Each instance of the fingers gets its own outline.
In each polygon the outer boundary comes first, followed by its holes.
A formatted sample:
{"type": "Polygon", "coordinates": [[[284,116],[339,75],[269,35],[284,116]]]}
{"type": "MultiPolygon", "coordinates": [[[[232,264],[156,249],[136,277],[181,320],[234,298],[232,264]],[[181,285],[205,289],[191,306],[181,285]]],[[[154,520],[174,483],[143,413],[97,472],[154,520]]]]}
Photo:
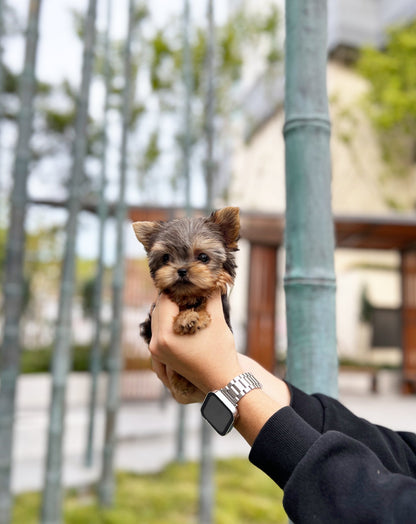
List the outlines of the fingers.
{"type": "MultiPolygon", "coordinates": [[[[205,328],[190,336],[181,336],[174,333],[173,328],[174,319],[177,315],[179,310],[178,306],[162,293],[158,299],[152,315],[152,338],[149,345],[150,352],[155,362],[155,370],[164,384],[173,392],[173,387],[166,370],[170,368],[198,388],[200,392],[205,392],[222,387],[235,376],[239,374],[240,367],[237,360],[233,336],[225,321],[220,292],[213,295],[208,301],[207,308],[211,317],[211,323],[205,328]]],[[[182,398],[178,401],[185,402],[182,398]]]]}
{"type": "Polygon", "coordinates": [[[178,385],[178,376],[176,372],[171,369],[172,368],[167,367],[166,370],[170,386],[169,388],[172,395],[175,400],[180,403],[184,404],[188,404],[198,402],[203,402],[205,395],[201,391],[190,383],[186,388],[181,380],[181,386],[178,385]]]}
{"type": "Polygon", "coordinates": [[[166,387],[169,388],[169,381],[167,373],[166,366],[159,361],[156,357],[152,356],[152,367],[157,376],[166,387]]]}
{"type": "Polygon", "coordinates": [[[173,398],[178,402],[184,404],[188,404],[197,402],[201,402],[204,398],[204,394],[199,390],[197,388],[191,387],[187,389],[177,387],[176,385],[178,374],[155,358],[152,358],[152,367],[158,377],[164,385],[170,392],[173,398]]]}

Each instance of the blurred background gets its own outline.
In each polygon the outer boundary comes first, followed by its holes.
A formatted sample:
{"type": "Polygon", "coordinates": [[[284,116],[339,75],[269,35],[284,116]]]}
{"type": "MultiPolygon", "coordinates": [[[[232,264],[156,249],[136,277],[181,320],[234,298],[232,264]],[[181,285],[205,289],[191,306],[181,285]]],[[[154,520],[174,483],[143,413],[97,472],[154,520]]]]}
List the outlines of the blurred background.
{"type": "MultiPolygon", "coordinates": [[[[174,493],[169,518],[155,512],[160,502],[151,493],[169,490],[166,485],[149,488],[154,477],[135,477],[148,502],[127,514],[125,499],[114,499],[114,489],[131,489],[129,476],[113,477],[113,468],[138,474],[162,471],[170,461],[200,458],[199,413],[192,408],[180,414],[150,370],[147,348],[139,336],[138,325],[146,316],[155,295],[143,249],[136,240],[130,223],[136,220],[165,220],[230,205],[240,206],[242,227],[236,284],[231,293],[232,323],[239,351],[246,352],[274,373],[284,375],[287,345],[284,288],[285,153],[282,130],[284,122],[284,0],[168,1],[0,0],[0,186],[1,366],[0,437],[9,443],[0,457],[0,503],[4,522],[10,521],[9,483],[13,493],[44,492],[15,505],[14,522],[45,522],[60,489],[47,497],[48,475],[57,456],[64,484],[78,490],[66,507],[64,522],[210,522],[214,517],[197,515],[197,471],[167,470],[167,486],[183,484],[191,494],[190,515],[183,509],[175,516],[180,495],[174,493]],[[100,504],[113,510],[98,510],[90,487],[101,484],[100,504]],[[89,515],[69,511],[68,506],[88,506],[89,515]],[[59,425],[58,438],[51,429],[54,420],[59,425]],[[50,452],[53,442],[62,452],[50,452]]],[[[341,399],[374,412],[372,403],[356,400],[374,392],[401,401],[391,405],[399,423],[409,421],[402,410],[414,408],[416,370],[416,4],[411,0],[328,1],[328,42],[327,87],[331,126],[332,203],[336,241],[337,331],[341,399]]],[[[215,522],[276,522],[282,505],[273,485],[260,486],[276,507],[263,500],[252,501],[252,515],[238,497],[229,512],[218,501],[215,522]]],[[[208,446],[216,457],[246,456],[248,449],[235,435],[208,446]]],[[[222,468],[239,474],[240,462],[222,468]]],[[[52,521],[59,522],[57,506],[52,521]]]]}

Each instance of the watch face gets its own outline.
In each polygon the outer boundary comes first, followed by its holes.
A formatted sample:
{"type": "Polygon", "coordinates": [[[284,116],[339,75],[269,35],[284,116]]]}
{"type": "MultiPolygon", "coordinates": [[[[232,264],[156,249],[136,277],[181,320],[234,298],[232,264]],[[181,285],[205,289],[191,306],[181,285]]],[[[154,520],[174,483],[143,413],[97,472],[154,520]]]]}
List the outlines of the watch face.
{"type": "Polygon", "coordinates": [[[212,392],[207,395],[201,408],[201,412],[203,416],[220,435],[224,435],[228,433],[233,426],[234,418],[234,413],[212,392]]]}

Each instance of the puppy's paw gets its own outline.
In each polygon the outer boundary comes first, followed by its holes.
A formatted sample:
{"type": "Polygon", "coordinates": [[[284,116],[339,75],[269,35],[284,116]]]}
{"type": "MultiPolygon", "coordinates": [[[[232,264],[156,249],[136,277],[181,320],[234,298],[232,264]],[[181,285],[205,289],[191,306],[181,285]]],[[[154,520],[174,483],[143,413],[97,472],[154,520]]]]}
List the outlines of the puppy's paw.
{"type": "Polygon", "coordinates": [[[210,320],[209,314],[205,311],[196,312],[196,311],[191,309],[189,310],[185,310],[180,312],[174,320],[174,332],[181,335],[192,334],[196,333],[199,330],[205,328],[209,324],[210,320]]]}

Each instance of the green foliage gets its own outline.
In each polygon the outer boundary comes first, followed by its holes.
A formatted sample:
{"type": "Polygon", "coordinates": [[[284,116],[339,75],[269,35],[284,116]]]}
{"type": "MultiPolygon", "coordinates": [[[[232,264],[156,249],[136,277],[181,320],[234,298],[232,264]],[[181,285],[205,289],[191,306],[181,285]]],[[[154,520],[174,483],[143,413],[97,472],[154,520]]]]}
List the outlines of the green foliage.
{"type": "Polygon", "coordinates": [[[92,317],[94,310],[94,298],[96,282],[96,278],[92,277],[84,282],[82,286],[82,302],[83,312],[85,317],[92,317]]]}
{"type": "Polygon", "coordinates": [[[399,169],[404,168],[415,161],[416,157],[416,69],[414,65],[414,58],[416,54],[416,21],[405,27],[394,28],[389,31],[386,48],[382,50],[367,47],[362,50],[357,65],[358,71],[368,80],[370,87],[367,99],[367,106],[369,114],[379,134],[384,154],[384,159],[399,169]]]}
{"type": "MultiPolygon", "coordinates": [[[[91,493],[79,495],[73,492],[67,494],[64,509],[64,520],[66,524],[79,524],[88,522],[90,524],[135,524],[139,522],[146,524],[193,524],[197,523],[198,501],[198,467],[195,463],[169,465],[164,472],[148,475],[137,475],[126,473],[119,473],[117,477],[117,487],[114,507],[109,509],[99,509],[91,493]]],[[[220,460],[216,468],[217,498],[215,512],[215,524],[277,524],[287,522],[287,517],[282,507],[282,492],[267,476],[244,459],[220,460]]],[[[30,493],[16,496],[12,523],[33,524],[38,521],[39,495],[30,493]]]]}
{"type": "Polygon", "coordinates": [[[163,30],[158,30],[149,42],[153,53],[153,58],[150,67],[150,79],[152,90],[157,91],[163,89],[170,89],[172,86],[173,79],[164,77],[163,69],[168,58],[169,60],[175,52],[165,37],[163,30]]]}
{"type": "Polygon", "coordinates": [[[67,111],[59,111],[53,108],[45,108],[46,123],[51,131],[56,133],[63,134],[70,128],[74,125],[75,115],[74,109],[67,111]]]}
{"type": "Polygon", "coordinates": [[[140,165],[139,166],[139,173],[144,175],[148,173],[154,166],[158,160],[161,154],[161,150],[159,144],[159,134],[156,128],[149,136],[149,140],[142,156],[140,165]]]}
{"type": "Polygon", "coordinates": [[[364,287],[361,293],[360,316],[360,320],[365,323],[369,323],[371,321],[373,306],[370,301],[368,297],[368,291],[367,287],[364,287]]]}
{"type": "Polygon", "coordinates": [[[3,63],[4,84],[3,89],[4,87],[4,92],[10,94],[10,93],[15,94],[18,92],[19,75],[15,74],[4,64],[3,63]]]}
{"type": "MultiPolygon", "coordinates": [[[[193,19],[188,29],[190,53],[190,78],[185,78],[184,63],[184,37],[183,16],[178,16],[169,21],[168,26],[159,28],[147,41],[149,48],[149,82],[152,93],[152,100],[156,100],[159,116],[155,116],[159,121],[168,114],[183,115],[184,106],[184,82],[190,83],[187,87],[191,92],[191,127],[190,134],[191,150],[202,155],[203,128],[207,93],[206,63],[209,37],[206,20],[198,26],[193,19]]],[[[215,26],[214,33],[214,71],[213,76],[215,125],[218,136],[233,112],[237,107],[238,101],[235,95],[235,87],[241,78],[246,54],[255,45],[259,50],[259,58],[266,70],[271,64],[281,60],[282,54],[278,37],[281,21],[279,10],[271,2],[264,10],[254,16],[243,8],[234,11],[226,21],[215,26]]],[[[181,157],[184,145],[184,129],[182,117],[175,135],[179,160],[171,164],[174,170],[171,174],[172,188],[180,187],[177,183],[177,175],[182,172],[181,157]]],[[[151,178],[145,178],[150,187],[152,182],[151,178]]],[[[159,159],[152,157],[154,167],[159,159]]],[[[143,183],[143,178],[139,176],[139,181],[143,183]]],[[[145,166],[146,160],[140,163],[145,166]]],[[[148,152],[155,151],[149,148],[148,152]]]]}
{"type": "MultiPolygon", "coordinates": [[[[53,347],[44,347],[44,348],[25,350],[22,352],[21,365],[21,373],[27,374],[38,373],[49,373],[51,370],[53,347]]],[[[73,359],[72,370],[75,372],[86,372],[89,370],[90,362],[90,346],[75,346],[73,349],[73,359]]]]}

